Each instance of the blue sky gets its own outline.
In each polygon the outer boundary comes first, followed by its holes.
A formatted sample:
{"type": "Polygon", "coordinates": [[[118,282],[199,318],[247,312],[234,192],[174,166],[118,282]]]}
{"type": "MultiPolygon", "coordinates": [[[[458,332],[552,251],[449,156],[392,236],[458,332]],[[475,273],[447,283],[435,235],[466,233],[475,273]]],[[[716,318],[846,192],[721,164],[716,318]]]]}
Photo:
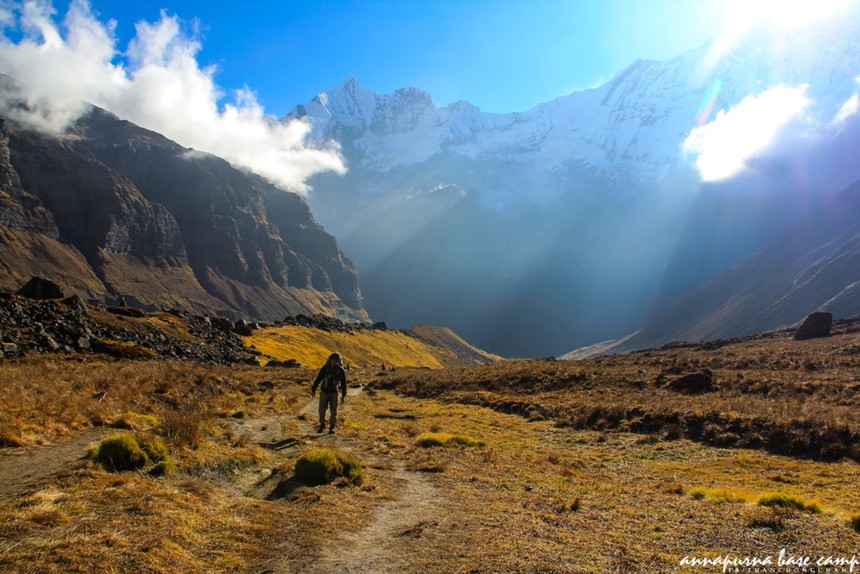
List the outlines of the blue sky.
{"type": "MultiPolygon", "coordinates": [[[[365,87],[382,94],[411,86],[427,90],[439,107],[463,99],[490,113],[522,112],[552,99],[604,83],[639,58],[667,60],[716,38],[707,53],[716,59],[756,22],[771,23],[789,35],[793,26],[837,16],[840,10],[860,0],[352,0],[307,2],[259,0],[231,4],[193,0],[0,0],[0,73],[14,77],[23,87],[28,106],[7,109],[40,130],[60,134],[93,104],[195,150],[212,153],[251,170],[296,193],[309,193],[308,177],[323,171],[342,173],[347,169],[335,143],[308,143],[308,121],[274,122],[296,106],[354,76],[365,87]]],[[[691,146],[712,180],[723,176],[741,161],[728,162],[726,150],[739,149],[736,141],[759,141],[751,137],[757,120],[775,115],[757,113],[755,104],[781,112],[761,133],[760,141],[771,141],[780,126],[806,109],[807,101],[799,91],[785,90],[760,98],[739,112],[702,126],[691,146]]]]}
{"type": "MultiPolygon", "coordinates": [[[[464,99],[489,112],[504,113],[524,110],[559,96],[604,82],[638,58],[665,59],[699,46],[717,34],[723,23],[722,2],[711,0],[378,0],[256,1],[228,3],[196,0],[92,0],[91,7],[101,21],[116,20],[117,47],[121,50],[135,34],[135,22],[159,20],[161,10],[179,17],[185,30],[200,42],[199,65],[216,67],[214,81],[226,91],[248,86],[269,114],[280,116],[352,74],[363,86],[384,94],[409,85],[429,91],[438,106],[464,99]]],[[[66,12],[67,2],[53,2],[60,16],[66,12]]]]}

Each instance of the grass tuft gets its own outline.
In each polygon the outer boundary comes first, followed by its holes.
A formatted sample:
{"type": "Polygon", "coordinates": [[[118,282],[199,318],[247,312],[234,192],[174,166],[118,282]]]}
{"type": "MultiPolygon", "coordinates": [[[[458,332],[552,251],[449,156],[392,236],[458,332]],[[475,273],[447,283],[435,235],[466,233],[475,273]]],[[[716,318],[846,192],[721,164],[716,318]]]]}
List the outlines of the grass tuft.
{"type": "Polygon", "coordinates": [[[738,492],[727,489],[710,489],[702,487],[691,489],[689,493],[694,500],[703,500],[707,499],[717,503],[726,503],[745,502],[747,497],[738,492]]]}
{"type": "Polygon", "coordinates": [[[157,418],[151,415],[145,415],[133,412],[126,412],[118,417],[111,424],[113,427],[122,429],[133,430],[140,430],[153,427],[158,424],[157,418]]]}
{"type": "Polygon", "coordinates": [[[485,446],[485,441],[479,440],[466,435],[453,435],[448,433],[434,432],[426,432],[419,435],[415,438],[415,442],[419,447],[427,448],[451,445],[468,447],[481,446],[485,446]]]}
{"type": "Polygon", "coordinates": [[[762,506],[775,507],[790,508],[813,513],[822,513],[822,507],[818,501],[807,501],[798,496],[781,493],[769,493],[761,496],[758,500],[758,504],[762,506]]]}
{"type": "Polygon", "coordinates": [[[167,460],[169,457],[169,451],[167,446],[159,439],[155,437],[146,437],[138,441],[139,445],[142,450],[150,461],[157,463],[167,460]]]}
{"type": "Polygon", "coordinates": [[[135,470],[141,468],[147,464],[148,460],[146,453],[141,449],[134,437],[128,434],[118,434],[107,438],[101,442],[94,454],[95,460],[108,470],[116,471],[135,470]]]}
{"type": "Polygon", "coordinates": [[[345,477],[351,484],[359,485],[363,484],[363,471],[359,459],[353,455],[328,448],[315,448],[302,455],[295,464],[295,477],[306,484],[317,485],[329,484],[339,477],[345,477]]]}

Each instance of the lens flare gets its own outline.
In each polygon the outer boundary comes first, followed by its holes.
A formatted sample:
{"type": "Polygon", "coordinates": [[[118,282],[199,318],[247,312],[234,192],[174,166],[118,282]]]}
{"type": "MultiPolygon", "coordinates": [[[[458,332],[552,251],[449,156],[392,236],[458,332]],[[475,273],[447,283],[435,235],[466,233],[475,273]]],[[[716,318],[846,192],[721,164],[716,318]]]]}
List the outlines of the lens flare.
{"type": "Polygon", "coordinates": [[[708,122],[710,118],[723,85],[722,79],[718,79],[712,83],[705,93],[700,103],[696,116],[696,122],[697,126],[701,126],[708,122]]]}

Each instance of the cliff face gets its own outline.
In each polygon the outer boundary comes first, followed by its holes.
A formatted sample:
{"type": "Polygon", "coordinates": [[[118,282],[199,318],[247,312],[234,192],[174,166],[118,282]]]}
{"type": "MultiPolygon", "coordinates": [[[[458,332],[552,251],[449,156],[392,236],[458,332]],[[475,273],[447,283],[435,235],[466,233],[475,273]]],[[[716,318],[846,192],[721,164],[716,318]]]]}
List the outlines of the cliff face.
{"type": "Polygon", "coordinates": [[[356,274],[351,262],[339,251],[334,239],[315,223],[304,201],[211,155],[200,154],[96,108],[59,139],[37,133],[8,121],[0,133],[0,230],[19,239],[14,248],[5,242],[6,252],[20,252],[0,270],[0,287],[15,290],[25,275],[34,271],[26,261],[44,259],[27,247],[34,241],[54,240],[56,249],[77,259],[81,277],[72,281],[45,270],[72,291],[82,291],[89,299],[124,299],[143,306],[168,307],[262,320],[280,319],[289,314],[323,312],[349,319],[366,320],[356,274]]]}

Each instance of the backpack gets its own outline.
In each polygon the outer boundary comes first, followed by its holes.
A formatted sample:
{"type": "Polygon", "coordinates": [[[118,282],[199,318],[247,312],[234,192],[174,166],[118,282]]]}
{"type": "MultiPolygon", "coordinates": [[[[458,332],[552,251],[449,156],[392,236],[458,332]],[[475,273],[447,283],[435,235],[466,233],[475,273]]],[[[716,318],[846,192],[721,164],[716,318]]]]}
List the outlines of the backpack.
{"type": "Polygon", "coordinates": [[[338,387],[338,379],[336,371],[330,371],[324,378],[322,381],[321,388],[322,391],[328,393],[337,393],[338,387]]]}

